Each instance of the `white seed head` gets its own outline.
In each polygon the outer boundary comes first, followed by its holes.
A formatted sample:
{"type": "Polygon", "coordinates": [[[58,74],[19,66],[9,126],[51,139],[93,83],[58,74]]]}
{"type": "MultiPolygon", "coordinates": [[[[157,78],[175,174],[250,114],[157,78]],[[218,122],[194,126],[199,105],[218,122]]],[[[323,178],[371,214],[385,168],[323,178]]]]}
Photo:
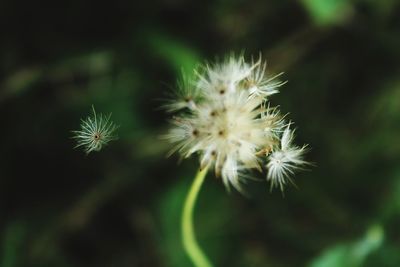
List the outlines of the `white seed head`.
{"type": "Polygon", "coordinates": [[[293,175],[295,169],[298,169],[309,163],[304,160],[303,157],[307,149],[306,145],[299,147],[292,144],[294,137],[294,132],[290,128],[290,124],[287,126],[282,134],[280,141],[280,147],[276,147],[273,151],[269,156],[267,165],[268,171],[267,178],[271,183],[271,189],[274,187],[279,187],[282,191],[287,181],[292,182],[290,176],[293,175]]]}
{"type": "Polygon", "coordinates": [[[87,154],[93,151],[99,151],[107,144],[111,141],[117,139],[116,135],[114,134],[116,129],[119,128],[110,120],[111,114],[105,116],[102,114],[97,115],[93,106],[92,105],[93,114],[92,116],[88,116],[85,120],[81,119],[81,130],[77,131],[72,131],[74,134],[73,138],[77,140],[77,144],[74,148],[83,146],[86,153],[87,154]]]}
{"type": "MultiPolygon", "coordinates": [[[[261,58],[256,62],[246,63],[243,57],[236,58],[231,56],[220,63],[204,66],[199,70],[195,70],[195,78],[189,82],[186,78],[179,86],[178,100],[169,102],[166,106],[167,111],[179,113],[171,119],[173,126],[165,137],[177,145],[171,151],[171,153],[178,151],[185,158],[195,153],[199,153],[201,169],[207,166],[213,166],[217,176],[221,177],[227,189],[232,186],[241,191],[245,171],[252,169],[262,170],[266,166],[270,166],[268,159],[281,148],[285,147],[287,151],[292,151],[290,145],[294,136],[287,132],[284,121],[277,108],[270,108],[267,97],[278,92],[278,88],[284,83],[275,80],[278,75],[270,76],[265,73],[266,64],[262,63],[261,58]]],[[[273,167],[273,171],[267,174],[272,186],[281,185],[276,179],[284,180],[290,172],[284,168],[273,167]]],[[[293,165],[303,163],[295,152],[290,152],[293,165]]]]}

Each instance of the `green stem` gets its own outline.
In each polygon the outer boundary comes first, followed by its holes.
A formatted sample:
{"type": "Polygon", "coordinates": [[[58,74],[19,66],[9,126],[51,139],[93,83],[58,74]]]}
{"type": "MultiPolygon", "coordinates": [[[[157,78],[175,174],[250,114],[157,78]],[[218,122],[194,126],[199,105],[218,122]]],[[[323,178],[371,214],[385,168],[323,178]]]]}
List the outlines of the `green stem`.
{"type": "Polygon", "coordinates": [[[196,267],[212,267],[212,265],[198,244],[195,236],[193,224],[193,212],[197,197],[208,170],[207,167],[203,169],[198,171],[187,196],[185,202],[183,209],[182,218],[182,239],[185,250],[188,255],[196,267]]]}

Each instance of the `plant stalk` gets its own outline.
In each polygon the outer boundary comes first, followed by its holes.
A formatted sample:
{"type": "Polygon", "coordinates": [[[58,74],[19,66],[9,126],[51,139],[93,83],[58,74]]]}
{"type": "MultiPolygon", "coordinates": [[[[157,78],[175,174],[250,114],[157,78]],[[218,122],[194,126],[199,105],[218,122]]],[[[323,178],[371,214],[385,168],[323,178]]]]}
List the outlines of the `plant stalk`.
{"type": "Polygon", "coordinates": [[[197,267],[211,267],[213,266],[204,253],[200,247],[198,243],[194,232],[193,219],[193,213],[198,194],[208,171],[208,167],[207,167],[198,171],[189,191],[184,204],[181,223],[182,227],[182,239],[184,248],[193,263],[197,267]]]}

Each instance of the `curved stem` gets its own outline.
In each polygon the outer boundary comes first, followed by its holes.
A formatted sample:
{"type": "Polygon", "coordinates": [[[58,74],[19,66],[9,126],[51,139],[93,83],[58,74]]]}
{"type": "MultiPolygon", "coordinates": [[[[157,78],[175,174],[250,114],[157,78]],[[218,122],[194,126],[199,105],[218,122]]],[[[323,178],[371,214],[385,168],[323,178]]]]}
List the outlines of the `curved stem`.
{"type": "Polygon", "coordinates": [[[188,255],[196,267],[212,267],[212,265],[198,244],[195,236],[193,224],[193,212],[197,197],[199,192],[208,170],[207,167],[202,170],[199,170],[193,182],[184,204],[182,216],[182,239],[185,250],[188,255]]]}

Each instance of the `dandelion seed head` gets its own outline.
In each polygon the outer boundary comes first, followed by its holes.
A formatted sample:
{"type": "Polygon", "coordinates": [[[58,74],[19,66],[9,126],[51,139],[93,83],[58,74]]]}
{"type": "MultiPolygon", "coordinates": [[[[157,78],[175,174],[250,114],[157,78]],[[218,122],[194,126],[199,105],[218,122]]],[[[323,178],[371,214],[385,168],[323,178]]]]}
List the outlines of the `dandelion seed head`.
{"type": "Polygon", "coordinates": [[[251,169],[256,169],[261,171],[266,167],[272,169],[267,176],[273,186],[280,186],[286,182],[285,178],[294,170],[286,165],[281,168],[277,168],[278,164],[271,164],[271,162],[287,161],[293,165],[302,163],[301,159],[302,153],[297,152],[291,144],[293,137],[291,133],[286,131],[284,118],[276,107],[271,108],[267,98],[278,92],[278,88],[284,83],[277,81],[278,75],[272,76],[266,75],[266,64],[260,59],[247,64],[243,57],[236,57],[232,55],[220,62],[206,65],[195,71],[195,78],[185,82],[186,89],[179,88],[179,92],[184,92],[186,96],[197,96],[190,98],[190,104],[181,101],[179,97],[176,101],[170,101],[166,107],[168,111],[177,113],[172,120],[172,127],[165,137],[176,145],[170,153],[178,152],[185,158],[189,157],[194,154],[199,154],[201,167],[210,166],[214,168],[217,177],[221,177],[224,184],[228,189],[232,186],[241,192],[246,172],[251,169]],[[278,154],[278,149],[283,152],[285,147],[285,157],[278,154]]]}
{"type": "Polygon", "coordinates": [[[88,154],[93,151],[99,151],[106,145],[111,141],[117,139],[115,132],[118,127],[110,120],[111,114],[105,116],[102,114],[97,115],[95,110],[92,105],[92,110],[93,114],[84,119],[81,120],[81,129],[77,131],[72,131],[74,135],[73,138],[77,141],[77,145],[74,147],[83,147],[87,155],[88,154]]]}

